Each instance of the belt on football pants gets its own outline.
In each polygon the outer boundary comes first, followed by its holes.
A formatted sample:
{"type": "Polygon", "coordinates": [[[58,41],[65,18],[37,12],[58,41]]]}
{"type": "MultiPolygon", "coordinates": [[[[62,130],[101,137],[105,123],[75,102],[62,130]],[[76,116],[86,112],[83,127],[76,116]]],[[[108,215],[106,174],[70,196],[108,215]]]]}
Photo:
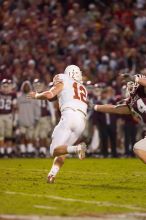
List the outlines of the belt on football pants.
{"type": "Polygon", "coordinates": [[[70,109],[76,112],[77,111],[81,112],[86,118],[86,115],[83,111],[79,109],[75,109],[68,107],[64,108],[63,111],[64,111],[68,109],[70,109]]]}

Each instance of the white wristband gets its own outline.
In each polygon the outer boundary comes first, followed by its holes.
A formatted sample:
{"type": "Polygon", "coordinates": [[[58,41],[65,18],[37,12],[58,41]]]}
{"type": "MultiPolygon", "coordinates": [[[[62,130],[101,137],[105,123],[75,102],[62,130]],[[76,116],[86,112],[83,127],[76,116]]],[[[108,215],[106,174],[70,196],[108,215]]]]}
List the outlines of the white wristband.
{"type": "Polygon", "coordinates": [[[94,108],[95,111],[97,111],[97,105],[95,105],[94,108]]]}
{"type": "Polygon", "coordinates": [[[38,99],[39,98],[39,94],[40,93],[36,92],[35,97],[35,99],[38,99]]]}

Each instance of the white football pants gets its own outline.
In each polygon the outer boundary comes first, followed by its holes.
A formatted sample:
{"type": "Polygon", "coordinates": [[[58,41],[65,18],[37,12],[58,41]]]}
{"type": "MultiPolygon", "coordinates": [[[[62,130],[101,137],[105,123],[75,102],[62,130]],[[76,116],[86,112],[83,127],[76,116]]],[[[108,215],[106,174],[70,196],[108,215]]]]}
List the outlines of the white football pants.
{"type": "Polygon", "coordinates": [[[146,151],[146,137],[144,138],[139,141],[135,143],[134,148],[135,149],[139,149],[145,151],[146,151]]]}
{"type": "Polygon", "coordinates": [[[83,132],[85,128],[86,120],[86,116],[81,112],[77,110],[75,111],[71,109],[68,108],[62,112],[62,115],[60,120],[58,124],[55,128],[52,134],[52,142],[50,146],[50,155],[53,156],[54,149],[62,145],[72,146],[79,138],[83,132]]]}

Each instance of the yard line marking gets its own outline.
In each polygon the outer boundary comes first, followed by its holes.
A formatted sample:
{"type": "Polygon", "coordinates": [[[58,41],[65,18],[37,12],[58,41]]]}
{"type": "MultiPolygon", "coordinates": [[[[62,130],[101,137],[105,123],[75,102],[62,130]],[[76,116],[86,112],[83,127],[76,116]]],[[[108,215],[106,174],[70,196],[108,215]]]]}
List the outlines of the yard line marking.
{"type": "Polygon", "coordinates": [[[56,200],[66,201],[73,202],[77,202],[89,204],[93,204],[99,206],[111,207],[110,206],[121,208],[124,208],[133,210],[146,211],[146,208],[137,207],[135,206],[126,204],[126,205],[112,203],[107,201],[103,202],[101,201],[89,200],[85,200],[69,198],[62,197],[49,195],[35,194],[31,194],[20,192],[5,191],[4,193],[6,194],[13,195],[19,195],[35,197],[42,197],[51,199],[56,200]]]}
{"type": "Polygon", "coordinates": [[[21,215],[3,215],[5,214],[0,215],[0,219],[7,220],[80,220],[84,218],[84,220],[92,220],[90,219],[97,220],[112,220],[110,219],[115,220],[119,219],[124,220],[132,219],[133,220],[133,216],[135,220],[138,219],[140,218],[138,217],[146,217],[146,213],[127,213],[129,214],[124,213],[122,214],[108,214],[110,215],[104,214],[99,215],[101,216],[96,217],[80,216],[82,217],[75,216],[77,217],[68,216],[62,217],[64,216],[37,216],[29,215],[25,216],[21,215]]]}
{"type": "Polygon", "coordinates": [[[51,209],[49,210],[53,209],[57,209],[58,208],[49,206],[39,205],[34,205],[35,208],[46,209],[51,209]]]}

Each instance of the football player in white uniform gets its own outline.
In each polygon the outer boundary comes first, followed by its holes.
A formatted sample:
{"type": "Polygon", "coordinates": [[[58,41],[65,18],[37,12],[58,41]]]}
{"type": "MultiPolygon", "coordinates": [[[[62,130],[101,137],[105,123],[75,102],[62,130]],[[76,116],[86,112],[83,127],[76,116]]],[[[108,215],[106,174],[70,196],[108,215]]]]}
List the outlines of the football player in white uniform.
{"type": "Polygon", "coordinates": [[[74,154],[74,153],[78,154],[79,159],[85,159],[85,154],[86,148],[84,143],[79,144],[74,146],[75,143],[78,139],[84,130],[86,122],[87,106],[87,91],[82,82],[82,73],[79,67],[75,65],[70,65],[66,67],[66,68],[63,74],[59,74],[54,77],[53,82],[53,87],[49,91],[45,91],[41,93],[31,92],[29,95],[30,98],[51,100],[57,96],[61,113],[61,117],[60,121],[53,131],[52,138],[52,142],[50,146],[50,152],[51,156],[55,157],[53,165],[48,175],[48,182],[53,183],[58,172],[64,162],[65,156],[67,154],[74,154]]]}

